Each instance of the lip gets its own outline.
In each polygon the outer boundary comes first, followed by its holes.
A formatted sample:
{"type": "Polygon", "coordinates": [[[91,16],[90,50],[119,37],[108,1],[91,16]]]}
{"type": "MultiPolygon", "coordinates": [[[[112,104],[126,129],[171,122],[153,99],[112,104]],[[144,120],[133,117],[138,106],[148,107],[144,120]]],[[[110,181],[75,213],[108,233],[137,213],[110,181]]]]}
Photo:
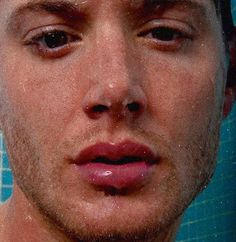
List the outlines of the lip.
{"type": "Polygon", "coordinates": [[[116,189],[120,189],[132,187],[137,185],[142,184],[147,180],[150,175],[154,165],[157,163],[158,159],[154,154],[150,148],[145,145],[130,141],[124,141],[118,144],[108,143],[98,143],[94,145],[88,147],[81,151],[74,161],[77,169],[81,176],[84,180],[92,185],[106,187],[112,187],[116,189]]]}

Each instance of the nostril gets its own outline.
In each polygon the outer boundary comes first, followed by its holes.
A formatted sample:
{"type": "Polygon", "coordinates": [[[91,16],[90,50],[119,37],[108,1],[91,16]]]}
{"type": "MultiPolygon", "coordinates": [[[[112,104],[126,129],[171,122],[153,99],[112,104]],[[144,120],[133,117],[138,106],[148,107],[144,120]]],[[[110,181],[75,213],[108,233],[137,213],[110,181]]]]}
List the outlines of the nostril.
{"type": "Polygon", "coordinates": [[[137,102],[134,102],[127,104],[127,107],[130,112],[139,112],[141,109],[141,105],[137,102]]]}
{"type": "Polygon", "coordinates": [[[108,111],[109,109],[107,106],[103,105],[96,105],[92,107],[91,111],[94,113],[100,113],[108,111]]]}

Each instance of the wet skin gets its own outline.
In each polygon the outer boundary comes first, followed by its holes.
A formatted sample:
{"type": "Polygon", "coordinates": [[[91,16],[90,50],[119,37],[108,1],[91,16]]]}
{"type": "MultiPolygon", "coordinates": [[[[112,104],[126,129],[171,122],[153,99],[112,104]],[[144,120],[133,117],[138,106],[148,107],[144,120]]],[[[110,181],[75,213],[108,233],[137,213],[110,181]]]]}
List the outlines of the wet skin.
{"type": "Polygon", "coordinates": [[[172,241],[174,237],[182,213],[195,196],[208,182],[214,170],[223,105],[227,66],[221,26],[212,1],[199,0],[189,1],[173,1],[167,4],[150,1],[132,1],[124,0],[114,1],[102,0],[47,2],[34,1],[27,5],[28,0],[0,0],[0,71],[1,123],[15,179],[13,197],[1,209],[1,217],[0,238],[6,242],[31,241],[39,242],[45,241],[172,241]],[[126,195],[121,195],[118,190],[110,195],[106,187],[97,188],[83,180],[72,161],[82,149],[100,142],[117,144],[126,140],[142,144],[150,148],[159,159],[143,183],[136,187],[126,187],[126,195]],[[136,105],[134,110],[129,107],[136,105]]]}

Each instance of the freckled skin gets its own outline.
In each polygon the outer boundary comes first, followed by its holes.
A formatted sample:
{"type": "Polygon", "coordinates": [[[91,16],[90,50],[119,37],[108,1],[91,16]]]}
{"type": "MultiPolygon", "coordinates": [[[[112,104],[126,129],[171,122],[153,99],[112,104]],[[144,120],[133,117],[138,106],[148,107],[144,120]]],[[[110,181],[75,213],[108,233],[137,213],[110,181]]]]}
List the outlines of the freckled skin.
{"type": "MultiPolygon", "coordinates": [[[[30,34],[35,27],[61,23],[59,18],[45,13],[37,13],[37,18],[32,18],[30,14],[26,15],[27,20],[18,37],[8,33],[4,27],[0,29],[0,69],[1,125],[3,130],[15,180],[13,197],[0,209],[0,240],[6,242],[39,241],[173,241],[183,212],[197,194],[208,182],[214,170],[222,111],[227,67],[222,32],[213,4],[209,1],[195,1],[202,4],[207,13],[204,27],[188,16],[184,19],[191,19],[197,30],[192,40],[185,38],[164,47],[148,37],[137,37],[136,19],[129,22],[124,12],[128,1],[87,1],[89,20],[78,32],[82,32],[82,41],[73,43],[71,47],[60,52],[56,59],[49,53],[41,54],[32,46],[22,44],[23,35],[30,34]],[[84,148],[97,142],[119,142],[125,139],[130,139],[147,145],[162,158],[142,188],[125,196],[105,196],[103,191],[95,190],[85,182],[73,170],[67,158],[75,155],[84,148]],[[123,107],[123,102],[137,102],[142,109],[137,113],[133,113],[123,107]],[[94,118],[89,108],[100,104],[109,107],[109,111],[104,111],[94,118]]],[[[8,15],[18,6],[27,0],[12,0],[0,2],[0,25],[6,27],[8,15]]],[[[178,14],[179,18],[184,18],[176,9],[164,13],[170,18],[178,14]]]]}

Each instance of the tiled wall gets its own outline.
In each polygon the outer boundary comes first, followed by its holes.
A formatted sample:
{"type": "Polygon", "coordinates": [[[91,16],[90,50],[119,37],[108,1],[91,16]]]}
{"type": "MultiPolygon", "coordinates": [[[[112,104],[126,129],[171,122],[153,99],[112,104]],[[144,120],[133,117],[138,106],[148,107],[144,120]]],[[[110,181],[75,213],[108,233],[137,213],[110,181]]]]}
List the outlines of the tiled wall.
{"type": "Polygon", "coordinates": [[[210,184],[205,191],[198,196],[186,212],[178,236],[178,242],[236,242],[236,103],[234,109],[230,116],[223,122],[221,130],[221,137],[220,146],[218,154],[218,164],[213,178],[210,184]]]}
{"type": "Polygon", "coordinates": [[[11,171],[9,167],[8,159],[6,151],[3,140],[2,134],[0,132],[0,203],[4,201],[11,195],[12,189],[13,179],[11,171]]]}
{"type": "MultiPolygon", "coordinates": [[[[186,212],[177,239],[178,242],[236,242],[236,105],[235,103],[232,114],[223,122],[221,130],[221,137],[220,146],[218,154],[218,164],[213,178],[210,184],[204,192],[197,197],[186,212]]],[[[235,24],[236,26],[236,0],[232,0],[232,10],[235,24]]]]}
{"type": "MultiPolygon", "coordinates": [[[[221,132],[221,138],[220,147],[218,155],[218,163],[215,174],[208,188],[194,201],[185,214],[177,240],[179,242],[232,242],[236,241],[236,105],[234,105],[234,109],[230,116],[223,122],[221,132]]],[[[0,202],[4,201],[11,195],[13,178],[9,168],[7,156],[1,133],[0,136],[0,202]]],[[[233,10],[236,16],[236,0],[232,0],[234,6],[233,10]]]]}

